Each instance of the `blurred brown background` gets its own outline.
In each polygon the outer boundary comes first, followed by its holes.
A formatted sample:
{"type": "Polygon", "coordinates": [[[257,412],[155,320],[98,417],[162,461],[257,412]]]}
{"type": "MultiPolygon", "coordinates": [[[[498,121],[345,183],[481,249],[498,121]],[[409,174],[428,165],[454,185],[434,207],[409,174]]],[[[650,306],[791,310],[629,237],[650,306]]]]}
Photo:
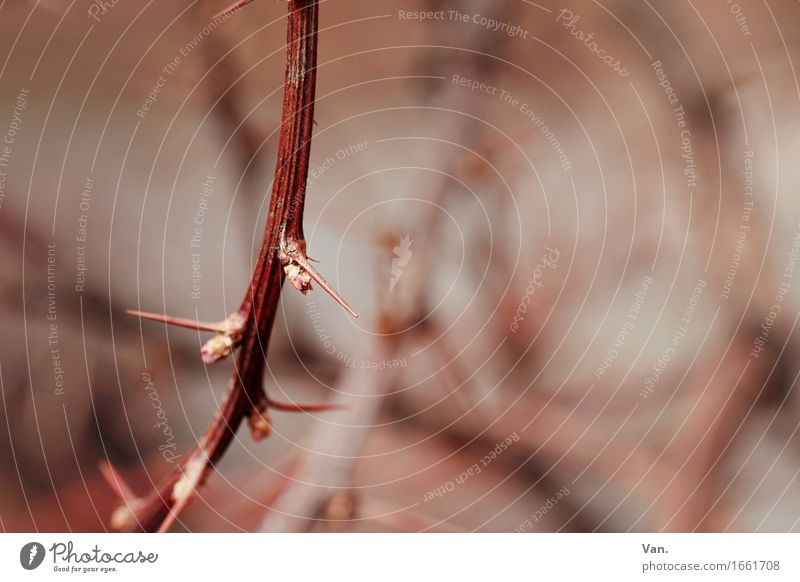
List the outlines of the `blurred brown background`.
{"type": "MultiPolygon", "coordinates": [[[[284,400],[344,403],[342,411],[311,415],[274,414],[274,436],[258,445],[243,431],[177,528],[195,531],[800,531],[797,374],[800,229],[797,159],[800,151],[797,2],[546,1],[321,1],[318,102],[305,223],[310,252],[324,273],[361,314],[355,321],[318,290],[305,297],[287,287],[269,351],[267,390],[284,400]]],[[[275,156],[284,71],[285,1],[258,0],[226,19],[211,20],[225,2],[64,2],[14,0],[0,6],[0,226],[2,334],[0,338],[0,524],[6,530],[105,531],[114,500],[96,467],[106,458],[142,493],[159,481],[202,434],[226,388],[231,363],[206,368],[198,357],[201,335],[128,317],[128,308],[220,321],[239,304],[260,242],[275,156]]]]}

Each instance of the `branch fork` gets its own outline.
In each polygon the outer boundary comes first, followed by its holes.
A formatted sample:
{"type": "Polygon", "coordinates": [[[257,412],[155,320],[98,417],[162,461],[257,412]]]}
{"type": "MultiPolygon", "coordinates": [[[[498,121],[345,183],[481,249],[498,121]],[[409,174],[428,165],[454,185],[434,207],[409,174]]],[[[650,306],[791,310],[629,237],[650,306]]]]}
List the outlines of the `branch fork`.
{"type": "MultiPolygon", "coordinates": [[[[121,503],[111,516],[111,527],[121,531],[167,531],[191,501],[232,442],[239,427],[246,420],[255,441],[265,438],[273,431],[268,409],[290,412],[322,412],[336,407],[329,404],[282,403],[269,398],[263,384],[265,365],[264,355],[278,310],[281,288],[285,277],[304,294],[311,290],[312,281],[316,282],[352,315],[357,315],[310,263],[302,233],[302,223],[312,135],[316,81],[318,19],[318,0],[289,0],[287,24],[287,62],[278,157],[264,238],[250,284],[239,309],[221,322],[205,322],[138,311],[128,311],[131,315],[168,324],[216,334],[201,348],[203,362],[214,363],[232,354],[236,369],[230,380],[228,391],[216,415],[197,445],[159,487],[142,497],[137,496],[109,464],[101,464],[101,471],[121,503]]],[[[241,0],[225,12],[234,12],[249,2],[241,0]]]]}
{"type": "Polygon", "coordinates": [[[246,322],[245,313],[238,311],[230,315],[227,319],[222,322],[217,334],[207,342],[204,345],[201,349],[201,354],[203,362],[207,364],[213,364],[227,357],[240,344],[245,326],[246,322]]]}
{"type": "Polygon", "coordinates": [[[359,317],[353,309],[316,269],[311,263],[312,259],[307,256],[305,240],[301,239],[290,239],[282,238],[278,255],[284,270],[285,275],[293,286],[304,295],[313,290],[312,279],[353,317],[359,317]]]}
{"type": "Polygon", "coordinates": [[[241,311],[235,312],[221,322],[206,322],[128,309],[127,313],[132,316],[195,330],[217,332],[215,336],[206,342],[201,349],[202,361],[207,364],[213,364],[227,357],[240,343],[246,324],[246,315],[241,311]]]}

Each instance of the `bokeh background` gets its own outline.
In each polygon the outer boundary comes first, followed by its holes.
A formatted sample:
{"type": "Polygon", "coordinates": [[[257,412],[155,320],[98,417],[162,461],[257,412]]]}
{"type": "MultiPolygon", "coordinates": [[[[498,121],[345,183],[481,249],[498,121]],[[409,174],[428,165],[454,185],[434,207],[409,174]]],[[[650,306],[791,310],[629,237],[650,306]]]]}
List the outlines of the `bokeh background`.
{"type": "MultiPolygon", "coordinates": [[[[780,0],[571,0],[562,4],[524,0],[323,0],[320,6],[319,87],[305,223],[310,255],[361,316],[354,320],[319,290],[304,296],[286,285],[268,356],[267,391],[283,400],[336,402],[345,408],[324,414],[274,414],[274,435],[257,444],[243,431],[175,529],[195,531],[799,531],[800,503],[797,377],[800,231],[800,109],[798,3],[780,0]]],[[[205,367],[197,352],[208,335],[134,319],[126,308],[215,321],[235,310],[245,291],[261,239],[276,151],[285,60],[285,1],[257,0],[228,18],[214,20],[224,1],[12,1],[0,3],[0,446],[0,526],[6,531],[106,531],[115,500],[97,467],[107,460],[143,495],[172,470],[203,433],[226,390],[231,362],[205,367]]]]}

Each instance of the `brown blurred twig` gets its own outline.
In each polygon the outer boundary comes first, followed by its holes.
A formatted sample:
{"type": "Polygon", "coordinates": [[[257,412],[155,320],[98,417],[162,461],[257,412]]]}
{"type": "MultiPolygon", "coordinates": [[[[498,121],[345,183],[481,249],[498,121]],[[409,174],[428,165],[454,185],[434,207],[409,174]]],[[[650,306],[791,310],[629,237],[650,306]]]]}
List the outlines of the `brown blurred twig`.
{"type": "MultiPolygon", "coordinates": [[[[353,514],[358,504],[355,493],[348,490],[356,462],[363,449],[366,437],[381,410],[385,394],[396,380],[395,375],[385,372],[378,377],[355,368],[346,368],[337,381],[337,401],[345,409],[330,418],[330,424],[319,425],[309,438],[307,449],[315,452],[306,454],[297,481],[287,489],[275,505],[275,511],[267,512],[260,531],[308,531],[316,519],[331,520],[330,506],[348,506],[353,514]],[[333,503],[344,498],[351,499],[349,503],[333,503]]],[[[384,297],[380,302],[375,324],[380,333],[360,348],[366,361],[380,361],[393,358],[397,352],[417,332],[430,333],[433,322],[425,321],[429,314],[428,285],[436,266],[434,247],[442,215],[438,208],[445,200],[450,189],[450,175],[459,174],[464,167],[462,160],[468,148],[442,148],[432,166],[445,170],[430,190],[433,203],[425,214],[415,217],[414,242],[418,261],[404,272],[404,292],[395,293],[390,304],[384,297]],[[416,329],[415,333],[400,333],[406,329],[416,329]]],[[[479,104],[456,86],[449,84],[444,90],[435,85],[434,97],[442,106],[462,113],[455,124],[448,118],[442,129],[455,127],[455,138],[458,144],[475,144],[478,133],[474,125],[474,116],[479,116],[479,104]]],[[[476,78],[483,77],[488,80],[497,70],[486,62],[486,54],[493,48],[500,50],[488,35],[481,35],[473,50],[453,53],[463,57],[463,73],[476,78]]],[[[469,7],[477,12],[495,12],[507,10],[486,0],[472,0],[469,7]]],[[[423,516],[418,516],[416,523],[432,523],[423,516]]],[[[344,521],[354,516],[336,515],[335,520],[344,521]]],[[[393,242],[384,236],[386,244],[390,250],[393,242]]]]}

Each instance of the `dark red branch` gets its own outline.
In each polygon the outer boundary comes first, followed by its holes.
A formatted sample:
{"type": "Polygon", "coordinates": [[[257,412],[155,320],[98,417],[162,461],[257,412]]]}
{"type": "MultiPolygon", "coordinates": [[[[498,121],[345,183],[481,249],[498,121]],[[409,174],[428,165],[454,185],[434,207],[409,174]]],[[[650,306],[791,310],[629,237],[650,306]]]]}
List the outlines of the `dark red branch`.
{"type": "MultiPolygon", "coordinates": [[[[136,314],[168,323],[220,332],[204,348],[204,358],[217,359],[234,350],[235,370],[224,402],[202,439],[176,471],[157,489],[144,498],[132,498],[131,490],[111,468],[103,471],[123,503],[112,518],[112,526],[121,531],[166,531],[192,499],[233,440],[243,420],[248,419],[253,437],[259,440],[270,434],[268,408],[301,412],[330,409],[327,405],[287,405],[270,401],[263,388],[265,357],[278,306],[285,271],[292,271],[295,278],[303,278],[308,266],[302,224],[314,115],[318,21],[318,0],[290,0],[287,27],[287,63],[279,149],[265,234],[250,285],[238,312],[219,324],[207,324],[142,313],[136,314]]],[[[307,275],[317,280],[318,273],[307,275]]]]}

